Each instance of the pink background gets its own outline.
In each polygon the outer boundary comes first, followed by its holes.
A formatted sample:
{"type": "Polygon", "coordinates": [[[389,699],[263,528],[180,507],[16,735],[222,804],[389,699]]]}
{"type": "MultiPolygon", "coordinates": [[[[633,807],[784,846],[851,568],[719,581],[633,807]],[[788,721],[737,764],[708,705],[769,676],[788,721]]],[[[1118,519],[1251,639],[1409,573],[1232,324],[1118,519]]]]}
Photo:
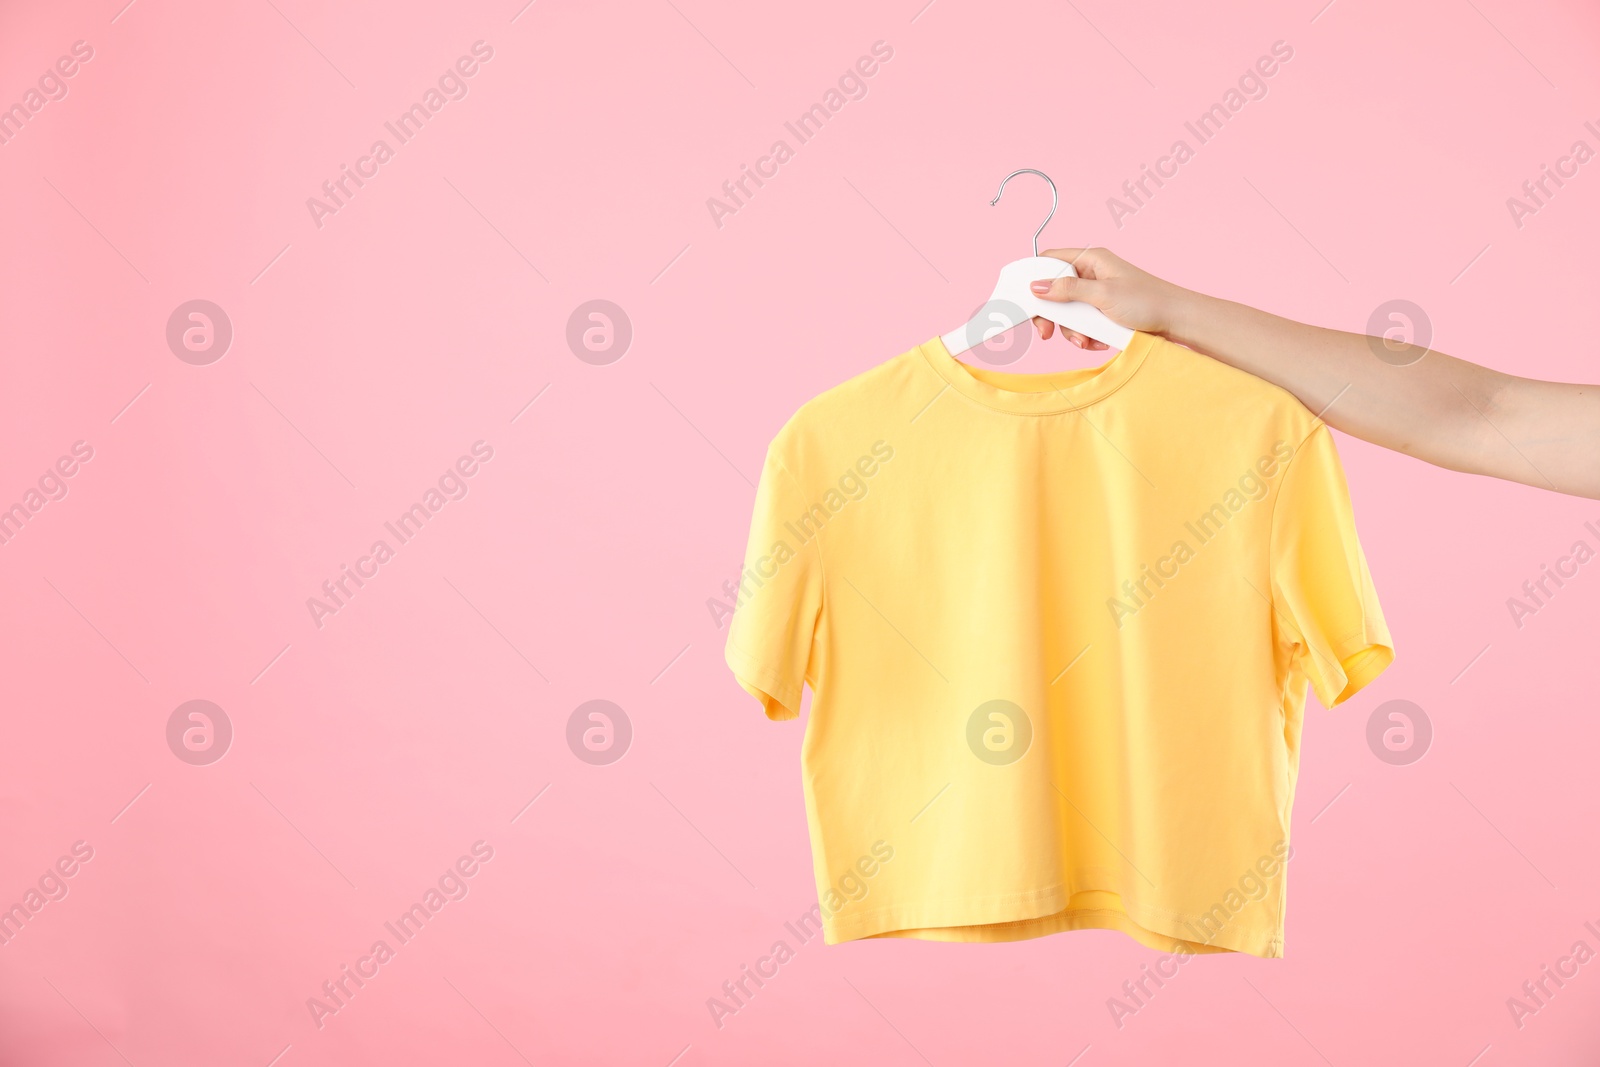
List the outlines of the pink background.
{"type": "MultiPolygon", "coordinates": [[[[1314,322],[1358,331],[1387,299],[1420,304],[1443,350],[1529,376],[1599,380],[1590,333],[1600,162],[1591,163],[1519,230],[1505,201],[1600,119],[1596,11],[1581,2],[1124,4],[729,4],[705,0],[415,3],[7,3],[0,17],[0,104],[14,102],[79,39],[95,54],[0,151],[7,236],[0,254],[0,506],[17,502],[80,439],[95,453],[0,552],[5,615],[0,904],[10,906],[79,840],[94,854],[0,951],[0,1062],[8,1064],[1022,1063],[1559,1064],[1600,1056],[1600,962],[1590,963],[1519,1030],[1505,1002],[1600,922],[1594,659],[1600,564],[1590,564],[1519,631],[1505,602],[1600,519],[1600,504],[1441,471],[1340,437],[1361,532],[1400,654],[1391,671],[1344,708],[1311,713],[1295,827],[1286,960],[1199,960],[1118,1029],[1105,1005],[1154,953],[1099,931],[1003,945],[811,942],[719,1030],[705,1005],[815,900],[798,771],[799,726],[769,724],[727,673],[707,601],[738,568],[765,443],[810,396],[963,321],[1043,216],[1045,191],[1028,178],[986,207],[1000,176],[1021,165],[1052,172],[1063,198],[1043,246],[1098,242],[1173,280],[1314,322]],[[1295,57],[1120,230],[1104,204],[1280,39],[1295,57]],[[494,451],[453,501],[319,629],[305,604],[480,439],[494,451]],[[705,205],[879,39],[894,59],[720,229],[705,205]],[[480,839],[495,857],[320,1030],[306,1004],[480,839]],[[320,229],[305,205],[479,39],[495,51],[452,100],[320,229]],[[1392,698],[1425,708],[1436,736],[1421,762],[1391,767],[1367,748],[1367,717],[1392,698]],[[568,716],[589,699],[613,700],[632,721],[632,748],[610,766],[580,762],[565,740],[568,716]],[[619,362],[581,362],[564,340],[573,309],[599,297],[625,308],[634,338],[619,362]],[[224,759],[196,767],[167,747],[168,717],[194,698],[220,705],[235,731],[224,759]],[[192,366],[167,347],[167,318],[192,298],[223,307],[235,333],[221,360],[192,366]]],[[[1036,344],[1013,370],[1056,370],[1086,357],[1036,344]]]]}

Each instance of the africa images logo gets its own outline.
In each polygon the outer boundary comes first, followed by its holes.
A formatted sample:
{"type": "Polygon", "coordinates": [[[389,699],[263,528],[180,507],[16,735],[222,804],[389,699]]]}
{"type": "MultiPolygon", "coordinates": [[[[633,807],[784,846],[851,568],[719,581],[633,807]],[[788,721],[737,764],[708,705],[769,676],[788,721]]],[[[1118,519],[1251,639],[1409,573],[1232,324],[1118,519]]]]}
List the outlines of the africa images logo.
{"type": "Polygon", "coordinates": [[[472,44],[469,55],[462,55],[438,77],[435,85],[427,88],[419,99],[383,126],[395,140],[393,147],[383,138],[375,139],[366,154],[356,158],[353,168],[341,162],[339,175],[321,184],[322,198],[308,196],[306,206],[317,229],[323,229],[325,217],[338,214],[365,184],[379,174],[381,166],[395,158],[398,148],[413,139],[436,114],[440,113],[448,102],[463,100],[469,93],[469,82],[495,54],[492,46],[481,39],[472,44]]]}

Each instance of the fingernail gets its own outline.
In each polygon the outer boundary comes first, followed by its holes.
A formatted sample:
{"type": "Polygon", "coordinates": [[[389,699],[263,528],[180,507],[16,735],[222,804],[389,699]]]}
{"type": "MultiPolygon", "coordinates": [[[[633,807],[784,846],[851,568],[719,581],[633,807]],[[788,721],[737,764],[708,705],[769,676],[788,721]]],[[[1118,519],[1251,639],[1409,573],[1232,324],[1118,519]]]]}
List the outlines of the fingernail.
{"type": "Polygon", "coordinates": [[[1051,284],[1048,280],[1035,280],[1030,286],[1032,292],[1036,294],[1044,294],[1050,291],[1051,284]]]}

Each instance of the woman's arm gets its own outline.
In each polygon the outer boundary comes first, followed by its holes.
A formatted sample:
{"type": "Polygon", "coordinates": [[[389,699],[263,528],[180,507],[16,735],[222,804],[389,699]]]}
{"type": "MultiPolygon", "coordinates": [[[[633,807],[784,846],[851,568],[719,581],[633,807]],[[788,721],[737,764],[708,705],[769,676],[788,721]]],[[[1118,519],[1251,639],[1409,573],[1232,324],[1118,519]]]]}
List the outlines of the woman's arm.
{"type": "MultiPolygon", "coordinates": [[[[1157,279],[1102,249],[1059,249],[1043,253],[1074,264],[1081,277],[1035,282],[1034,290],[1047,299],[1085,301],[1126,327],[1161,335],[1285,388],[1334,429],[1453,470],[1490,476],[1600,500],[1600,386],[1558,383],[1516,377],[1416,346],[1302,324],[1232,302],[1209,297],[1157,279]]],[[[1062,333],[1081,347],[1100,350],[1105,345],[1064,329],[1062,333]]],[[[1054,324],[1036,319],[1042,337],[1050,337],[1054,324]]]]}

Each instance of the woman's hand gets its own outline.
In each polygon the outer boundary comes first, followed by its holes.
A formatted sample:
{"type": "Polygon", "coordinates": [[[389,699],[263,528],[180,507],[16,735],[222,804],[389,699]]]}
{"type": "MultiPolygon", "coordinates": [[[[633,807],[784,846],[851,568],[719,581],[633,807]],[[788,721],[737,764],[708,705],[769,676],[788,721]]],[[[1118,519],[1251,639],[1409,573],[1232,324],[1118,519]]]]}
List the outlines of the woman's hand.
{"type": "MultiPolygon", "coordinates": [[[[1305,325],[1240,304],[1196,293],[1152,276],[1101,248],[1048,250],[1044,255],[1071,263],[1080,276],[1035,281],[1032,290],[1044,300],[1086,302],[1124,327],[1162,337],[1284,388],[1335,429],[1448,469],[1485,475],[1600,500],[1600,386],[1549,382],[1515,377],[1414,345],[1401,362],[1392,358],[1396,350],[1383,339],[1305,325]]],[[[1039,318],[1033,319],[1043,339],[1057,332],[1084,350],[1105,350],[1109,346],[1039,318]]]]}
{"type": "MultiPolygon", "coordinates": [[[[1137,268],[1102,248],[1046,250],[1041,255],[1070,263],[1079,276],[1039,280],[1032,283],[1032,292],[1044,299],[1058,301],[1081,301],[1096,307],[1119,325],[1145,333],[1166,334],[1172,332],[1178,307],[1188,292],[1137,268]]],[[[1042,339],[1047,339],[1057,332],[1072,343],[1087,350],[1105,350],[1107,345],[1037,316],[1033,321],[1042,339]]]]}

